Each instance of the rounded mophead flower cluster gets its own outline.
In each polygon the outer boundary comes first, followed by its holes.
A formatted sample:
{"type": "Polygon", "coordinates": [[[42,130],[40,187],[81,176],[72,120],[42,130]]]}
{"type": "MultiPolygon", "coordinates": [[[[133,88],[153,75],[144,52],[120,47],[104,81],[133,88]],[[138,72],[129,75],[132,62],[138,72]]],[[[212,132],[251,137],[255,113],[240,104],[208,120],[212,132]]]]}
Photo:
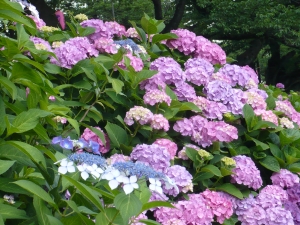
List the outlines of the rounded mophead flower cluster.
{"type": "Polygon", "coordinates": [[[148,109],[141,106],[135,106],[129,110],[126,114],[124,121],[129,126],[134,124],[134,122],[138,122],[139,124],[144,125],[152,121],[153,113],[148,109]]]}
{"type": "Polygon", "coordinates": [[[290,188],[294,186],[294,185],[299,183],[299,176],[293,173],[286,169],[281,169],[280,172],[276,173],[273,173],[273,174],[270,179],[271,179],[273,184],[276,185],[277,185],[283,188],[290,188]]]}

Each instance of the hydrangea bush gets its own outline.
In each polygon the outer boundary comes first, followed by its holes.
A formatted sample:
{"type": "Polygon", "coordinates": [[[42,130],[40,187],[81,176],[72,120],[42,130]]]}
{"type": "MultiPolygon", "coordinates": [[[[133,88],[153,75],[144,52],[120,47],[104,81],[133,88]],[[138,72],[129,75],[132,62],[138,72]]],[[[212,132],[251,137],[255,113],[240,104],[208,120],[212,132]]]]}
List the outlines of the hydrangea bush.
{"type": "Polygon", "coordinates": [[[40,18],[34,6],[27,2],[0,0],[1,8],[0,13],[4,26],[13,34],[10,38],[3,32],[0,37],[0,194],[0,224],[95,224],[138,225],[142,224],[183,225],[210,224],[275,225],[300,224],[300,193],[299,189],[300,155],[300,98],[296,92],[285,93],[283,84],[269,86],[261,82],[253,69],[232,64],[221,47],[205,38],[185,29],[177,29],[165,34],[160,33],[164,28],[163,22],[144,16],[138,26],[132,21],[132,27],[127,29],[116,22],[89,19],[83,14],[72,17],[65,30],[48,27],[40,18]],[[33,15],[24,15],[25,6],[33,15]]]}

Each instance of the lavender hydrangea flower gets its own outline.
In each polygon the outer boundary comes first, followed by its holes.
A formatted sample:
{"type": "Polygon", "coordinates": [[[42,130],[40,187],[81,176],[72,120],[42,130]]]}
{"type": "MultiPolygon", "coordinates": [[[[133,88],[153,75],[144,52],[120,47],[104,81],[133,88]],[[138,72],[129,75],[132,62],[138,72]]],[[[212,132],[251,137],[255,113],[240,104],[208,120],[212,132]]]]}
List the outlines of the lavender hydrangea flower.
{"type": "Polygon", "coordinates": [[[299,179],[298,175],[294,174],[291,172],[285,169],[280,169],[280,172],[276,173],[273,173],[273,174],[270,179],[271,179],[273,184],[281,186],[283,188],[289,188],[294,186],[294,185],[299,183],[299,179]]]}
{"type": "Polygon", "coordinates": [[[31,36],[30,39],[35,45],[36,48],[40,50],[47,50],[45,51],[53,52],[53,51],[48,41],[46,41],[43,39],[36,37],[31,36]]]}
{"type": "Polygon", "coordinates": [[[293,218],[294,224],[296,225],[300,225],[300,209],[298,205],[297,204],[297,203],[289,201],[286,201],[284,204],[284,208],[290,212],[293,218]]]}
{"type": "Polygon", "coordinates": [[[126,30],[124,26],[114,21],[108,21],[110,22],[105,22],[105,25],[108,29],[111,35],[116,35],[117,37],[121,37],[126,35],[126,30]]]}
{"type": "Polygon", "coordinates": [[[195,87],[193,87],[187,83],[183,82],[177,82],[179,83],[175,83],[175,89],[173,89],[173,90],[176,95],[178,99],[178,100],[183,101],[193,101],[196,97],[196,92],[194,88],[195,87]]]}
{"type": "Polygon", "coordinates": [[[260,175],[260,171],[258,169],[255,165],[251,158],[243,155],[239,155],[232,158],[236,161],[236,167],[232,170],[233,174],[231,176],[231,182],[245,185],[256,190],[262,186],[262,179],[260,175]]]}
{"type": "Polygon", "coordinates": [[[111,165],[117,162],[123,162],[130,161],[130,157],[128,156],[126,156],[122,154],[115,154],[111,156],[106,160],[109,165],[111,165]]]}
{"type": "Polygon", "coordinates": [[[282,206],[284,202],[288,199],[288,196],[285,190],[283,190],[280,186],[274,185],[268,185],[260,191],[260,192],[256,199],[257,199],[257,204],[258,204],[265,209],[272,207],[277,207],[282,206]]]}
{"type": "Polygon", "coordinates": [[[144,144],[140,144],[133,148],[133,150],[130,155],[131,159],[137,161],[144,163],[147,165],[151,165],[154,169],[158,171],[163,172],[170,166],[170,160],[171,158],[169,153],[166,148],[160,146],[155,144],[149,145],[144,144]]]}
{"type": "Polygon", "coordinates": [[[198,58],[190,58],[192,59],[188,59],[184,65],[185,65],[185,72],[187,80],[194,84],[199,86],[202,85],[207,85],[214,71],[214,68],[211,63],[204,59],[198,58]]]}
{"type": "Polygon", "coordinates": [[[171,98],[163,91],[156,89],[154,89],[146,92],[143,98],[144,99],[144,103],[153,106],[158,103],[162,103],[165,102],[169,107],[171,103],[171,98]]]}
{"type": "Polygon", "coordinates": [[[196,37],[195,33],[192,32],[186,29],[180,29],[180,28],[176,30],[171,30],[171,33],[173,33],[177,35],[179,37],[176,39],[171,39],[167,40],[166,45],[170,48],[179,50],[179,51],[184,53],[185,55],[189,55],[195,51],[195,41],[196,37]]]}
{"type": "Polygon", "coordinates": [[[165,185],[163,185],[163,191],[165,194],[172,195],[175,197],[180,193],[178,192],[182,192],[186,193],[189,189],[193,187],[192,182],[192,175],[185,169],[187,168],[177,165],[173,165],[175,166],[168,167],[165,172],[166,175],[171,179],[172,179],[178,188],[170,187],[170,188],[165,185]]]}
{"type": "Polygon", "coordinates": [[[265,225],[294,225],[293,217],[292,216],[291,212],[281,207],[272,207],[267,209],[266,210],[266,218],[265,225]]]}
{"type": "Polygon", "coordinates": [[[214,101],[220,101],[224,103],[225,104],[228,102],[233,93],[232,91],[232,87],[228,84],[221,81],[216,80],[216,81],[209,82],[205,89],[204,89],[208,99],[214,101]]]}
{"type": "Polygon", "coordinates": [[[161,75],[162,74],[156,74],[150,78],[145,80],[140,83],[140,88],[143,90],[149,91],[157,89],[165,90],[166,85],[165,80],[161,75]]]}
{"type": "Polygon", "coordinates": [[[293,202],[300,203],[300,184],[298,183],[294,184],[291,188],[287,188],[288,200],[293,202]]]}
{"type": "Polygon", "coordinates": [[[54,49],[54,53],[55,53],[58,59],[58,60],[53,57],[51,57],[50,62],[59,66],[70,69],[77,63],[81,60],[85,59],[92,56],[98,56],[98,52],[94,47],[88,40],[86,37],[75,37],[77,38],[72,38],[65,42],[65,43],[54,49]]]}
{"type": "Polygon", "coordinates": [[[277,88],[284,89],[285,88],[284,84],[280,83],[277,83],[276,86],[277,88]]]}
{"type": "Polygon", "coordinates": [[[176,122],[173,127],[173,129],[181,134],[181,135],[186,136],[192,136],[193,132],[193,128],[194,128],[192,121],[188,120],[190,119],[185,118],[184,119],[177,121],[176,122]]]}
{"type": "Polygon", "coordinates": [[[267,105],[263,97],[256,92],[247,90],[249,91],[244,92],[246,97],[246,104],[250,104],[254,111],[255,110],[266,110],[267,106],[267,105]]]}
{"type": "Polygon", "coordinates": [[[234,86],[238,85],[242,87],[245,87],[247,84],[250,78],[250,76],[249,72],[242,67],[235,65],[227,64],[224,66],[218,71],[219,73],[227,75],[231,80],[231,85],[234,86]]]}
{"type": "Polygon", "coordinates": [[[180,66],[173,58],[169,57],[159,57],[152,62],[150,66],[150,70],[155,70],[159,71],[159,76],[161,76],[166,84],[174,84],[182,82],[186,80],[186,78],[185,74],[182,70],[180,66]]]}
{"type": "MultiPolygon", "coordinates": [[[[97,134],[96,134],[91,130],[88,128],[85,129],[81,136],[81,138],[82,138],[87,141],[93,141],[97,143],[98,143],[99,147],[97,152],[102,153],[107,153],[110,149],[110,141],[108,137],[102,130],[100,127],[93,127],[100,131],[104,135],[106,143],[104,144],[97,134]]],[[[94,152],[95,154],[95,151],[94,152]]]]}
{"type": "Polygon", "coordinates": [[[135,121],[142,125],[144,125],[151,122],[152,121],[153,113],[148,109],[141,106],[135,106],[129,110],[126,114],[124,121],[127,125],[132,126],[135,121]]]}
{"type": "Polygon", "coordinates": [[[114,43],[113,39],[109,38],[108,38],[101,37],[96,40],[95,41],[94,45],[97,50],[101,53],[117,54],[116,53],[118,52],[117,47],[114,43]]]}

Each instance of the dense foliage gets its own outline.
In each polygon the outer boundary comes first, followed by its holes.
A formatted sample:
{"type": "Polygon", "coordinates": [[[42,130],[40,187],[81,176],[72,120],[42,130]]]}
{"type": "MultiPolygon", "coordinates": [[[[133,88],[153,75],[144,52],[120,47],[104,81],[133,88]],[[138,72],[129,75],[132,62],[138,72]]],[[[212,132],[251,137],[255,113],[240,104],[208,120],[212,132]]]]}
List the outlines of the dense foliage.
{"type": "MultiPolygon", "coordinates": [[[[300,130],[300,98],[296,92],[285,93],[283,84],[279,83],[275,86],[260,83],[256,72],[248,66],[233,65],[221,47],[205,38],[185,29],[178,29],[162,34],[165,24],[144,14],[138,27],[134,21],[128,29],[116,22],[91,19],[82,14],[71,16],[65,30],[47,26],[39,17],[38,11],[30,3],[22,4],[1,0],[0,16],[10,33],[16,34],[16,38],[9,37],[2,33],[0,37],[0,194],[0,224],[150,224],[170,225],[175,224],[300,224],[299,215],[300,130]],[[26,16],[22,13],[25,5],[33,15],[26,16]]],[[[64,21],[60,16],[61,27],[64,21]]]]}

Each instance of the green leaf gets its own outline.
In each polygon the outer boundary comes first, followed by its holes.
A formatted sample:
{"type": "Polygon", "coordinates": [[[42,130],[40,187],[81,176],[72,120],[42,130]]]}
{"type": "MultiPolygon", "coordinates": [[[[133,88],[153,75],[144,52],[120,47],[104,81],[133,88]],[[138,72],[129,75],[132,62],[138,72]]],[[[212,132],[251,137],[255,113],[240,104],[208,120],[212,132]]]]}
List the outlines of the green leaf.
{"type": "Polygon", "coordinates": [[[1,146],[5,146],[10,145],[16,148],[23,153],[34,162],[37,164],[35,165],[42,165],[45,169],[46,167],[46,165],[45,158],[41,152],[36,148],[33,146],[23,142],[17,141],[7,141],[0,145],[1,146]]]}
{"type": "Polygon", "coordinates": [[[47,216],[52,214],[50,210],[51,209],[48,209],[44,201],[36,195],[34,195],[33,199],[33,203],[36,213],[37,218],[40,225],[51,225],[51,224],[47,216]]]}
{"type": "Polygon", "coordinates": [[[70,124],[72,125],[76,132],[78,136],[80,136],[80,132],[79,125],[78,121],[74,119],[72,119],[68,117],[67,119],[70,124]]]}
{"type": "Polygon", "coordinates": [[[47,133],[47,131],[41,124],[37,124],[35,128],[33,129],[40,138],[48,143],[52,142],[51,141],[47,133]]]}
{"type": "Polygon", "coordinates": [[[128,222],[131,217],[139,214],[142,208],[142,204],[141,202],[134,193],[129,194],[127,195],[124,193],[120,193],[115,197],[114,202],[115,207],[119,210],[124,222],[128,222]]]}
{"type": "Polygon", "coordinates": [[[5,225],[4,222],[3,218],[2,217],[0,213],[0,225],[5,225]]]}
{"type": "Polygon", "coordinates": [[[4,178],[0,177],[0,190],[4,192],[11,193],[22,194],[26,195],[30,195],[30,193],[17,185],[13,183],[16,180],[12,178],[4,178]]]}
{"type": "Polygon", "coordinates": [[[64,175],[62,175],[62,176],[75,186],[81,193],[83,195],[87,198],[101,211],[103,211],[104,210],[101,202],[97,195],[95,194],[93,190],[86,185],[71,178],[71,177],[64,175]]]}
{"type": "Polygon", "coordinates": [[[142,223],[143,223],[147,225],[160,225],[162,224],[155,221],[146,219],[142,219],[137,222],[142,223]]]}
{"type": "Polygon", "coordinates": [[[128,223],[124,222],[123,223],[123,219],[120,214],[119,210],[118,210],[115,208],[107,208],[104,210],[105,211],[100,213],[96,216],[96,220],[95,225],[102,225],[106,224],[113,225],[128,225],[128,223]]]}
{"type": "MultiPolygon", "coordinates": [[[[72,183],[63,176],[62,179],[62,191],[64,191],[72,185],[72,183]]],[[[81,172],[77,171],[68,175],[74,180],[78,181],[80,177],[80,173],[81,172]]],[[[65,156],[62,158],[66,158],[65,156]]]]}
{"type": "Polygon", "coordinates": [[[143,179],[138,181],[139,189],[134,190],[134,194],[137,196],[142,203],[143,204],[147,203],[149,200],[151,196],[151,192],[147,186],[147,184],[145,180],[146,179],[143,179]]]}
{"type": "MultiPolygon", "coordinates": [[[[88,225],[92,225],[95,223],[89,219],[80,213],[80,212],[75,202],[70,200],[67,201],[65,201],[70,207],[72,209],[77,213],[78,216],[79,214],[80,219],[82,222],[82,224],[88,225]]],[[[90,209],[89,211],[91,211],[90,209]]]]}
{"type": "Polygon", "coordinates": [[[186,154],[192,161],[196,161],[197,159],[198,151],[192,148],[186,147],[186,154]]]}
{"type": "Polygon", "coordinates": [[[238,219],[237,218],[232,216],[231,218],[224,220],[223,224],[221,225],[235,225],[238,221],[238,219]]]}
{"type": "Polygon", "coordinates": [[[0,202],[0,215],[1,215],[3,220],[10,219],[26,219],[29,217],[25,214],[27,213],[23,210],[17,209],[18,208],[5,204],[1,204],[0,202]]]}
{"type": "Polygon", "coordinates": [[[2,96],[0,96],[0,134],[1,136],[4,132],[6,128],[5,118],[6,114],[5,109],[5,105],[3,101],[2,96]]]}
{"type": "Polygon", "coordinates": [[[118,94],[122,92],[122,88],[124,85],[124,84],[121,80],[113,78],[111,78],[108,76],[107,75],[108,82],[112,84],[112,87],[114,91],[118,94]]]}
{"type": "Polygon", "coordinates": [[[247,138],[255,142],[256,146],[257,146],[257,150],[262,151],[267,150],[265,149],[269,149],[269,145],[266,144],[256,139],[251,137],[248,135],[246,135],[247,138]]]}
{"type": "Polygon", "coordinates": [[[136,30],[144,43],[146,43],[147,42],[146,35],[145,31],[139,27],[137,27],[136,23],[133,21],[129,21],[136,30]]]}
{"type": "Polygon", "coordinates": [[[297,129],[285,129],[281,131],[280,132],[280,136],[279,134],[280,141],[282,146],[292,143],[300,138],[300,131],[297,129]]]}
{"type": "Polygon", "coordinates": [[[251,106],[247,104],[243,107],[243,113],[247,126],[248,131],[250,131],[252,127],[252,122],[255,116],[254,112],[251,106]]]}
{"type": "Polygon", "coordinates": [[[268,121],[258,121],[254,127],[253,126],[253,130],[256,130],[264,128],[275,128],[278,126],[273,123],[268,121]]]}
{"type": "Polygon", "coordinates": [[[25,44],[25,43],[29,41],[29,36],[26,32],[23,26],[23,25],[18,23],[16,26],[17,31],[17,35],[18,47],[20,50],[25,44]]]}
{"type": "Polygon", "coordinates": [[[300,171],[300,163],[298,162],[299,163],[294,163],[289,165],[287,169],[294,173],[299,173],[300,171]]]}
{"type": "Polygon", "coordinates": [[[280,166],[277,160],[272,156],[266,156],[265,158],[259,161],[261,165],[270,170],[275,172],[279,172],[280,170],[280,166]]]}
{"type": "Polygon", "coordinates": [[[282,149],[285,157],[288,164],[291,164],[296,162],[300,160],[298,157],[297,159],[297,151],[300,151],[297,148],[290,146],[287,145],[282,148],[282,149]]]}
{"type": "Polygon", "coordinates": [[[157,74],[158,71],[152,70],[142,70],[138,72],[137,72],[134,77],[134,79],[132,85],[133,88],[137,88],[135,87],[141,82],[145,80],[150,78],[156,74],[157,74]]]}
{"type": "Polygon", "coordinates": [[[228,183],[226,183],[216,187],[216,190],[218,190],[226,192],[240,199],[243,199],[243,195],[237,187],[232,184],[228,183]]]}
{"type": "Polygon", "coordinates": [[[48,220],[51,225],[64,225],[60,220],[50,215],[47,215],[48,220]]]}
{"type": "Polygon", "coordinates": [[[213,165],[207,165],[203,167],[202,167],[201,171],[205,171],[210,172],[215,175],[219,177],[222,177],[221,171],[215,166],[213,165]]]}
{"type": "Polygon", "coordinates": [[[155,34],[152,38],[152,44],[154,44],[163,40],[173,39],[177,39],[179,37],[175,34],[171,33],[166,33],[164,34],[155,34]]]}
{"type": "Polygon", "coordinates": [[[282,167],[285,163],[285,158],[282,152],[278,146],[274,144],[268,142],[269,146],[270,146],[270,150],[273,155],[277,160],[280,164],[282,167]]]}
{"type": "Polygon", "coordinates": [[[0,175],[6,172],[15,162],[16,161],[4,160],[0,160],[0,175]]]}
{"type": "Polygon", "coordinates": [[[143,204],[142,209],[140,212],[141,212],[154,208],[158,207],[162,207],[175,208],[171,203],[163,201],[153,201],[143,204]]]}
{"type": "Polygon", "coordinates": [[[56,204],[55,203],[48,193],[42,188],[36,184],[28,180],[20,180],[13,182],[13,183],[18,185],[19,186],[23,188],[34,195],[38,196],[38,197],[47,202],[53,206],[57,208],[56,204]]]}
{"type": "Polygon", "coordinates": [[[210,172],[199,172],[198,174],[194,176],[193,181],[196,182],[197,182],[209,179],[215,176],[214,175],[214,174],[210,172]]]}
{"type": "Polygon", "coordinates": [[[141,20],[141,24],[143,29],[148,35],[152,34],[156,34],[158,30],[156,26],[157,25],[152,24],[149,20],[144,17],[141,20]]]}
{"type": "Polygon", "coordinates": [[[105,130],[106,130],[109,137],[111,141],[111,145],[113,149],[113,147],[117,147],[119,148],[121,144],[123,144],[127,145],[128,143],[128,137],[126,132],[124,129],[117,125],[109,122],[108,121],[106,127],[105,125],[105,130]]]}
{"type": "Polygon", "coordinates": [[[8,91],[11,96],[12,99],[15,100],[17,96],[17,89],[13,82],[12,82],[5,77],[4,76],[0,76],[0,84],[2,84],[7,91],[8,91]]]}
{"type": "Polygon", "coordinates": [[[190,102],[186,102],[182,103],[182,104],[179,109],[179,111],[184,111],[191,110],[197,112],[201,112],[201,111],[198,106],[197,107],[194,103],[190,102]]]}
{"type": "Polygon", "coordinates": [[[44,66],[45,71],[52,74],[60,74],[62,72],[61,67],[58,66],[54,64],[49,63],[45,63],[44,66]]]}
{"type": "Polygon", "coordinates": [[[32,60],[25,56],[21,54],[18,54],[14,56],[13,59],[18,61],[20,62],[24,62],[29,64],[33,66],[42,72],[45,73],[45,71],[43,65],[33,60],[32,60]]]}
{"type": "Polygon", "coordinates": [[[19,114],[14,120],[12,124],[13,128],[9,130],[8,136],[13,133],[22,133],[29,130],[34,129],[39,122],[39,119],[47,116],[53,114],[51,113],[43,110],[37,109],[30,109],[27,111],[25,111],[19,114]]]}

